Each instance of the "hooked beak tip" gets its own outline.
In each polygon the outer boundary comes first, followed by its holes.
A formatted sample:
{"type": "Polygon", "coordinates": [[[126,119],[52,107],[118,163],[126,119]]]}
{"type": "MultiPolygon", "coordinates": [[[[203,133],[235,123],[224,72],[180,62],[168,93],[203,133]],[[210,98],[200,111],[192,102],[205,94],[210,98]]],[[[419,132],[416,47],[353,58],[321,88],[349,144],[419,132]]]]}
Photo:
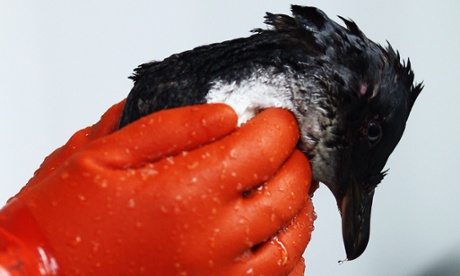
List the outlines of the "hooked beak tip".
{"type": "Polygon", "coordinates": [[[374,195],[374,190],[369,192],[365,192],[357,185],[354,182],[348,189],[346,193],[339,203],[339,207],[342,215],[342,229],[344,244],[347,256],[347,260],[350,261],[359,257],[365,250],[369,242],[370,230],[370,218],[373,195],[374,195]]]}

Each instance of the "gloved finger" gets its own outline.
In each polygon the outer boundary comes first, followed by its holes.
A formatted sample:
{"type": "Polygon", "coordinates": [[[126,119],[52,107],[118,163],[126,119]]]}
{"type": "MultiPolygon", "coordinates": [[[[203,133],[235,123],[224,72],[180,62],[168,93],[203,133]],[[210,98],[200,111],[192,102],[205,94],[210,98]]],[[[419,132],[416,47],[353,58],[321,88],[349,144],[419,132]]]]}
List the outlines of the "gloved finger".
{"type": "Polygon", "coordinates": [[[293,271],[298,264],[307,245],[310,240],[313,229],[313,222],[315,217],[313,211],[313,206],[310,200],[307,201],[305,206],[289,225],[270,240],[260,245],[253,251],[253,255],[246,265],[253,267],[254,275],[270,275],[272,271],[277,271],[281,275],[287,275],[293,271]]]}
{"type": "Polygon", "coordinates": [[[68,141],[65,145],[59,148],[46,158],[41,166],[41,170],[47,167],[51,167],[56,168],[66,159],[72,154],[80,149],[84,145],[100,137],[108,135],[112,133],[117,129],[118,123],[126,101],[126,98],[111,107],[102,115],[100,120],[93,125],[77,131],[68,141]]]}
{"type": "MultiPolygon", "coordinates": [[[[214,143],[206,145],[198,149],[191,151],[186,155],[182,155],[166,160],[159,161],[155,166],[159,176],[164,175],[169,178],[176,177],[171,183],[178,183],[164,188],[166,194],[172,192],[167,190],[185,186],[191,189],[191,185],[185,183],[204,183],[198,188],[197,194],[207,191],[215,197],[219,197],[220,200],[234,200],[240,198],[245,191],[258,186],[271,177],[285,161],[293,151],[299,137],[297,124],[294,117],[289,111],[281,109],[268,109],[263,111],[243,126],[224,138],[214,143]],[[174,168],[177,173],[175,177],[167,173],[164,168],[174,168]],[[255,135],[259,138],[254,139],[255,135]]],[[[179,192],[183,191],[182,187],[179,192]]]]}
{"type": "Polygon", "coordinates": [[[304,154],[296,149],[293,153],[272,179],[271,179],[262,187],[254,191],[249,195],[242,199],[241,210],[236,210],[234,214],[234,227],[230,228],[234,236],[246,236],[251,244],[259,244],[265,242],[268,238],[273,236],[281,229],[290,223],[303,207],[309,191],[312,176],[309,163],[304,154]],[[238,229],[239,225],[244,225],[249,229],[238,229]],[[234,235],[237,231],[242,231],[241,235],[234,235]],[[241,223],[244,220],[245,224],[241,223]]]}
{"type": "Polygon", "coordinates": [[[311,173],[309,164],[304,154],[296,150],[276,174],[272,179],[271,179],[262,187],[246,197],[242,196],[235,202],[235,206],[229,212],[225,214],[225,218],[221,223],[220,232],[221,238],[231,244],[241,252],[255,246],[262,244],[268,240],[290,223],[303,207],[308,196],[309,187],[311,180],[311,173]]]}
{"type": "Polygon", "coordinates": [[[73,154],[78,151],[81,147],[98,138],[109,134],[115,131],[117,128],[120,117],[126,101],[126,98],[111,107],[102,115],[100,120],[92,126],[79,130],[68,140],[66,144],[52,152],[49,156],[47,156],[34,175],[27,184],[21,191],[22,192],[27,190],[47,177],[67,159],[73,154]]]}
{"type": "Polygon", "coordinates": [[[308,197],[306,203],[304,207],[301,211],[288,226],[285,230],[281,231],[278,235],[278,241],[285,245],[286,250],[289,256],[293,260],[298,260],[302,259],[302,256],[311,238],[311,235],[314,229],[314,221],[316,217],[311,199],[308,197]]]}
{"type": "Polygon", "coordinates": [[[93,142],[86,148],[86,152],[93,158],[97,155],[100,163],[116,168],[127,168],[138,167],[148,162],[154,162],[159,159],[193,149],[201,145],[223,137],[236,128],[237,116],[232,108],[224,104],[206,104],[159,111],[142,118],[126,126],[109,136],[93,142]]]}
{"type": "Polygon", "coordinates": [[[127,99],[123,99],[123,100],[109,108],[101,117],[100,121],[93,125],[94,126],[89,127],[89,131],[87,135],[89,140],[94,140],[100,137],[105,136],[112,133],[117,130],[119,121],[125,105],[127,99]]]}
{"type": "Polygon", "coordinates": [[[298,261],[298,262],[296,266],[294,268],[289,274],[289,276],[303,276],[305,271],[305,261],[303,257],[298,261]]]}

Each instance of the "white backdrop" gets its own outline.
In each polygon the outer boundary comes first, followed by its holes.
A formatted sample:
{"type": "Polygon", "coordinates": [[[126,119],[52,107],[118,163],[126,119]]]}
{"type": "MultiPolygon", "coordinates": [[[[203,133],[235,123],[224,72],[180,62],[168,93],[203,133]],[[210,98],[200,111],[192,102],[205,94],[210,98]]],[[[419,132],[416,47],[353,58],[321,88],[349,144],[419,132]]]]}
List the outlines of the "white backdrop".
{"type": "MultiPolygon", "coordinates": [[[[172,54],[205,44],[248,35],[251,29],[263,26],[264,11],[288,13],[290,1],[210,1],[97,1],[0,1],[0,202],[4,202],[24,185],[46,155],[62,144],[77,130],[95,122],[108,107],[126,96],[133,84],[127,78],[138,64],[154,59],[162,59],[172,54]]],[[[296,3],[319,6],[331,17],[338,15],[352,18],[370,38],[382,44],[387,40],[406,58],[410,56],[418,81],[425,80],[425,88],[414,107],[405,135],[386,166],[392,169],[377,189],[373,209],[371,239],[367,251],[358,259],[338,266],[337,261],[345,258],[341,235],[340,219],[333,197],[323,185],[314,196],[314,203],[318,217],[313,237],[306,254],[308,275],[452,275],[448,268],[460,270],[454,263],[460,261],[460,170],[459,145],[456,141],[460,135],[460,119],[458,78],[460,59],[460,1],[404,1],[400,0],[354,1],[297,1],[296,3]]]]}

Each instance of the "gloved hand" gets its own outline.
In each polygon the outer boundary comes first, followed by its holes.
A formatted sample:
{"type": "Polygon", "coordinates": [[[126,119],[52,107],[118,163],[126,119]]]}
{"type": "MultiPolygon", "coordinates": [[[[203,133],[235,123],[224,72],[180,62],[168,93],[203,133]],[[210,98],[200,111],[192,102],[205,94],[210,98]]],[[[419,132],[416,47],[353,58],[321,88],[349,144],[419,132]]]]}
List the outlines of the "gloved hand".
{"type": "Polygon", "coordinates": [[[311,178],[308,161],[295,147],[298,137],[298,129],[294,118],[289,112],[279,109],[267,109],[240,128],[236,128],[237,119],[232,109],[224,105],[205,105],[162,111],[143,118],[113,133],[123,102],[111,109],[95,126],[76,133],[66,145],[52,154],[28,184],[0,213],[0,223],[14,242],[26,251],[28,257],[39,254],[42,262],[37,268],[50,273],[112,275],[129,274],[166,275],[182,274],[193,275],[236,275],[253,274],[302,275],[304,267],[302,254],[310,238],[314,218],[312,205],[308,195],[311,178]]]}
{"type": "Polygon", "coordinates": [[[75,133],[64,146],[57,149],[46,158],[34,175],[22,189],[25,190],[39,182],[46,177],[62,164],[67,158],[80,149],[81,147],[98,138],[111,134],[117,129],[119,120],[125,104],[126,98],[120,102],[114,105],[105,112],[97,123],[93,125],[80,130],[75,133]]]}

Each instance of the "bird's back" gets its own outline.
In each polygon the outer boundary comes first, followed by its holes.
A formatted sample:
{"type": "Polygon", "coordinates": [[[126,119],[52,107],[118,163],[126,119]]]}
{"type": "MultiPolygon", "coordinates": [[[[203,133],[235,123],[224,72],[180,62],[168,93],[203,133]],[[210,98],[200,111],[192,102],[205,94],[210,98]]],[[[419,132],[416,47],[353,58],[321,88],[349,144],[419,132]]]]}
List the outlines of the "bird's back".
{"type": "Polygon", "coordinates": [[[252,36],[199,47],[189,51],[173,55],[160,62],[151,62],[140,65],[135,71],[135,75],[131,77],[135,83],[128,97],[124,112],[120,122],[121,127],[148,114],[159,110],[208,102],[206,96],[214,84],[219,81],[237,84],[252,78],[254,80],[254,72],[258,76],[270,78],[276,75],[294,71],[301,64],[311,64],[313,60],[313,53],[318,51],[312,34],[301,29],[294,29],[284,32],[276,30],[256,30],[252,36]]]}

